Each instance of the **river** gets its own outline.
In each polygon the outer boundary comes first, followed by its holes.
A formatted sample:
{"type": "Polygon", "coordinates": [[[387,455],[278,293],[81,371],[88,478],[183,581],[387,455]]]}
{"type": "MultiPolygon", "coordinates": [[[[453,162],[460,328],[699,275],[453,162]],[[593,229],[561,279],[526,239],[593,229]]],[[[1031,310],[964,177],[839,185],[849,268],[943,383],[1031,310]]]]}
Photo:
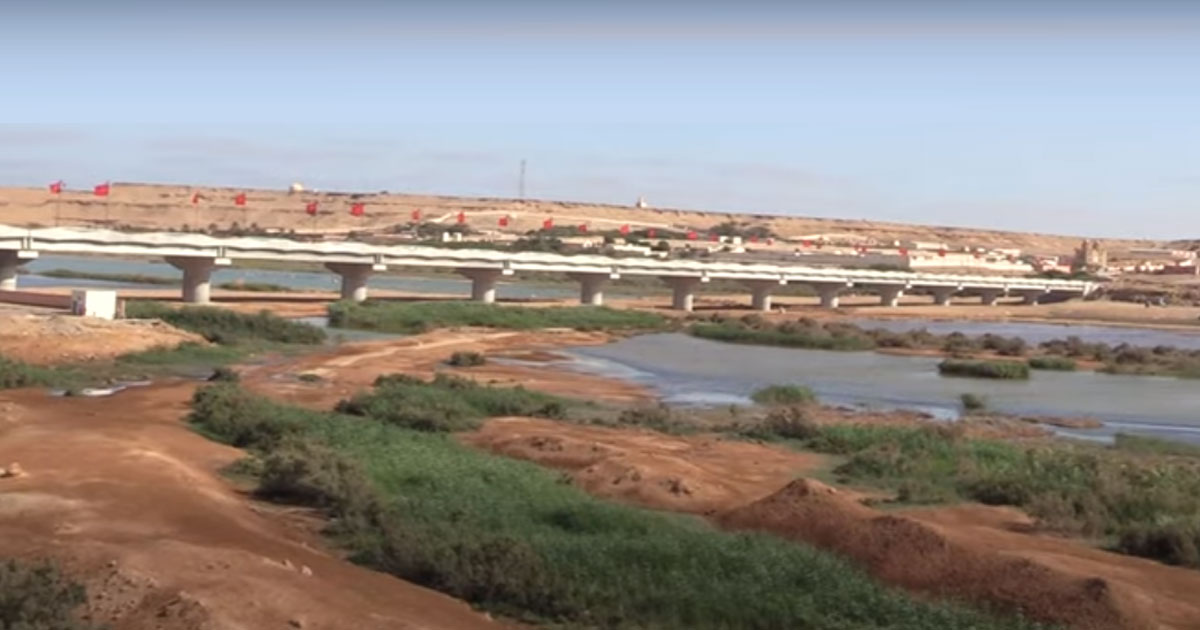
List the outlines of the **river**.
{"type": "Polygon", "coordinates": [[[719,343],[674,332],[633,337],[602,346],[571,348],[568,368],[631,380],[653,388],[669,403],[684,405],[748,404],[750,392],[770,384],[798,383],[811,387],[825,403],[877,409],[914,409],[943,418],[958,417],[960,393],[969,392],[986,395],[991,409],[1014,414],[1097,418],[1105,423],[1104,429],[1064,432],[1081,437],[1104,440],[1121,431],[1200,443],[1200,388],[1194,380],[1071,372],[1035,371],[1029,382],[943,377],[936,371],[937,358],[884,355],[872,352],[841,352],[793,349],[719,343]]]}

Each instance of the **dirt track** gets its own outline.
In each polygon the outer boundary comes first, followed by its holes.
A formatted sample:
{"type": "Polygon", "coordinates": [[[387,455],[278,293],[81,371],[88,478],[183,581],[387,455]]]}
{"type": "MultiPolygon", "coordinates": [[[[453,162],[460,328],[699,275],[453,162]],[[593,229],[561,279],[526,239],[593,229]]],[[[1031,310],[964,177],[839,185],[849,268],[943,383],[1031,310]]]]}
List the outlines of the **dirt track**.
{"type": "Polygon", "coordinates": [[[0,459],[19,462],[28,475],[0,481],[0,556],[48,555],[65,558],[69,567],[88,577],[94,617],[118,630],[285,629],[292,621],[310,629],[384,628],[460,629],[501,627],[457,600],[341,561],[312,530],[317,523],[303,514],[258,505],[233,490],[217,471],[242,456],[238,450],[216,444],[187,429],[182,422],[194,384],[184,383],[130,390],[108,399],[50,398],[38,391],[0,393],[0,459]]]}

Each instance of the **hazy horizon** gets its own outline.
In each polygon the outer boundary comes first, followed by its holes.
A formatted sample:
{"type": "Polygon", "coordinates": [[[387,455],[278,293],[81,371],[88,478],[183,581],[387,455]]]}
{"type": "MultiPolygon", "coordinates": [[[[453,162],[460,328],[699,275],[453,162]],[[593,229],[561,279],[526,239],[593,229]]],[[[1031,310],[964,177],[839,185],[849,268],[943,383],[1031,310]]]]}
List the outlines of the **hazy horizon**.
{"type": "Polygon", "coordinates": [[[1173,239],[1200,235],[1200,7],[1181,2],[907,3],[650,3],[448,2],[434,6],[349,0],[336,4],[211,2],[190,4],[47,2],[7,10],[0,28],[0,54],[14,62],[0,68],[7,98],[0,102],[0,185],[37,187],[61,178],[77,189],[105,180],[280,188],[295,180],[320,189],[515,198],[520,160],[528,160],[527,197],[628,205],[643,195],[653,206],[725,212],[797,215],[1113,237],[1173,239]]]}

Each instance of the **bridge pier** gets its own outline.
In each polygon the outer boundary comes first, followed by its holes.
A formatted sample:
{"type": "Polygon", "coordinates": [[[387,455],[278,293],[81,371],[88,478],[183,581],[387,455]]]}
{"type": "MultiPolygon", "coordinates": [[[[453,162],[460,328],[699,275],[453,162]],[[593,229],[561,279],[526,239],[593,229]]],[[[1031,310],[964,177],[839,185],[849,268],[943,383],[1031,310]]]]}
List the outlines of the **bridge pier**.
{"type": "Polygon", "coordinates": [[[387,269],[384,265],[368,263],[325,263],[326,269],[339,275],[341,279],[340,295],[342,300],[350,300],[354,302],[364,302],[368,296],[368,281],[372,272],[387,269]]]}
{"type": "Polygon", "coordinates": [[[661,279],[672,288],[673,295],[672,298],[672,309],[688,312],[693,311],[694,303],[694,292],[697,285],[702,281],[702,277],[672,276],[668,276],[661,279]]]}
{"type": "Polygon", "coordinates": [[[603,286],[611,279],[617,279],[620,275],[613,273],[581,273],[569,273],[568,277],[579,282],[581,286],[580,303],[584,305],[601,306],[603,303],[603,286]]]}
{"type": "Polygon", "coordinates": [[[0,291],[15,291],[17,288],[17,271],[20,265],[23,261],[33,259],[37,257],[37,252],[26,250],[0,250],[0,291]]]}
{"type": "Polygon", "coordinates": [[[206,304],[210,302],[211,278],[211,273],[214,267],[218,265],[225,266],[230,264],[229,259],[197,256],[167,256],[164,261],[183,272],[182,298],[184,302],[198,304],[206,304]]]}
{"type": "Polygon", "coordinates": [[[771,292],[777,287],[787,283],[783,280],[762,280],[748,280],[743,282],[751,291],[751,301],[752,309],[759,311],[771,311],[771,292]]]}
{"type": "Polygon", "coordinates": [[[503,275],[511,275],[511,271],[497,268],[460,268],[456,271],[472,281],[471,300],[486,303],[494,303],[496,299],[496,282],[503,275]]]}
{"type": "Polygon", "coordinates": [[[850,282],[823,282],[819,283],[810,283],[820,297],[820,306],[831,309],[838,308],[840,302],[839,293],[853,284],[850,282]]]}
{"type": "Polygon", "coordinates": [[[1035,305],[1039,303],[1040,299],[1051,293],[1046,289],[1019,289],[1014,292],[1022,298],[1022,304],[1029,305],[1035,305]]]}
{"type": "Polygon", "coordinates": [[[934,303],[939,306],[950,306],[952,297],[961,289],[958,287],[933,287],[929,289],[934,298],[934,303]]]}
{"type": "Polygon", "coordinates": [[[979,291],[982,305],[987,306],[994,306],[997,304],[999,297],[1007,295],[1007,290],[1003,289],[981,289],[979,291]]]}
{"type": "Polygon", "coordinates": [[[881,301],[881,305],[889,307],[898,307],[900,298],[904,295],[906,285],[872,285],[871,287],[880,294],[881,301]]]}

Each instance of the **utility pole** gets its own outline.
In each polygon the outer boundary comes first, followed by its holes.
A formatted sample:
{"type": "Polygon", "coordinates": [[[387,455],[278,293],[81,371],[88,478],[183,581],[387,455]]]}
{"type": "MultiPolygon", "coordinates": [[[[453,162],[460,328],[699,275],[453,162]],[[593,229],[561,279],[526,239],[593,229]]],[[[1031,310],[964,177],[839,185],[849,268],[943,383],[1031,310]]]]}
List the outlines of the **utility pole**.
{"type": "Polygon", "coordinates": [[[520,163],[519,186],[519,199],[524,200],[526,192],[526,160],[522,159],[520,163]]]}

